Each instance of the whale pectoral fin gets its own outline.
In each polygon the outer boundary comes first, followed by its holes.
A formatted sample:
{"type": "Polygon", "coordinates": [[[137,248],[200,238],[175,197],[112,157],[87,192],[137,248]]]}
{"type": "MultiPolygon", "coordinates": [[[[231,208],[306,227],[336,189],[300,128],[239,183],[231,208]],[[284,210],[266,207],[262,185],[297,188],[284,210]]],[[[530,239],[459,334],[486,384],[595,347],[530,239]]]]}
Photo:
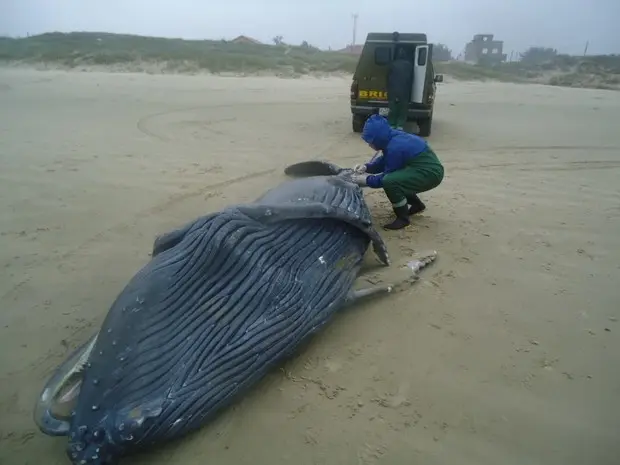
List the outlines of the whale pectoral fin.
{"type": "Polygon", "coordinates": [[[170,249],[176,245],[181,242],[187,232],[181,229],[162,234],[156,238],[153,245],[152,258],[163,252],[170,249]]]}
{"type": "Polygon", "coordinates": [[[163,252],[172,248],[181,242],[189,231],[195,225],[197,221],[192,221],[186,225],[181,228],[157,236],[153,244],[152,257],[156,256],[163,252]]]}
{"type": "Polygon", "coordinates": [[[360,302],[361,300],[381,294],[388,294],[392,292],[393,286],[388,285],[386,286],[378,286],[356,290],[350,291],[346,299],[345,303],[348,305],[353,305],[360,302]]]}

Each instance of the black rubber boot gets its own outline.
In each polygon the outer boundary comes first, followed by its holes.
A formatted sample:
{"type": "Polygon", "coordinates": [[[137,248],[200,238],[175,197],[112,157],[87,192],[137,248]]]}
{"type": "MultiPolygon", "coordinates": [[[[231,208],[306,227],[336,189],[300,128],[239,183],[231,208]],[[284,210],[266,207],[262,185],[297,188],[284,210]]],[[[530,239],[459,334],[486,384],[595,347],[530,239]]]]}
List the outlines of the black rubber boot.
{"type": "Polygon", "coordinates": [[[423,212],[426,208],[425,204],[422,201],[417,195],[418,194],[411,194],[413,195],[407,197],[407,200],[410,205],[409,212],[408,210],[409,215],[412,215],[423,212]]]}
{"type": "Polygon", "coordinates": [[[394,212],[396,215],[396,219],[391,223],[384,225],[384,228],[388,230],[396,230],[404,228],[410,224],[408,217],[408,212],[407,205],[402,206],[394,208],[394,212]]]}

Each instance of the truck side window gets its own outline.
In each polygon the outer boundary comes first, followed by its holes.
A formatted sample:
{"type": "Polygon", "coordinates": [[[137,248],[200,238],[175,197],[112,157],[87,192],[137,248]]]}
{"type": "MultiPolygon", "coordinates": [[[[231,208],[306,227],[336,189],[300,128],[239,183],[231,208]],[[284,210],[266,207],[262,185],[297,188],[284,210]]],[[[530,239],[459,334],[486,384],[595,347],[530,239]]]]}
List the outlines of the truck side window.
{"type": "Polygon", "coordinates": [[[428,49],[426,48],[422,48],[424,49],[421,49],[419,54],[418,56],[418,60],[417,62],[418,66],[424,66],[426,65],[427,57],[427,53],[428,49]]]}
{"type": "Polygon", "coordinates": [[[375,59],[375,64],[382,66],[390,63],[392,56],[392,51],[390,47],[384,47],[380,46],[375,49],[374,57],[375,59]]]}

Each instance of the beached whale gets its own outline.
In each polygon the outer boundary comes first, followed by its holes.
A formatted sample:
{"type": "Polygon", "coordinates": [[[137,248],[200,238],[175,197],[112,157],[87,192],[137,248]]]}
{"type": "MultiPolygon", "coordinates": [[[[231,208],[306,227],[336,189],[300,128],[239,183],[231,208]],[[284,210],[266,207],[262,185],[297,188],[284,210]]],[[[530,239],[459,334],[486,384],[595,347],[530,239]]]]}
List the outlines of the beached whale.
{"type": "MultiPolygon", "coordinates": [[[[285,172],[294,176],[311,176],[282,183],[252,203],[233,206],[195,220],[156,239],[151,259],[131,280],[114,301],[99,331],[69,356],[50,378],[37,402],[34,415],[39,428],[47,434],[70,437],[67,452],[73,464],[114,464],[124,455],[170,440],[201,427],[237,396],[245,392],[275,365],[294,352],[305,339],[325,325],[338,310],[365,297],[391,291],[390,285],[353,291],[354,283],[370,243],[383,266],[390,263],[385,243],[374,228],[361,188],[349,180],[350,171],[328,163],[310,162],[291,166],[285,172]]],[[[431,256],[419,263],[423,267],[435,257],[431,256]]]]}

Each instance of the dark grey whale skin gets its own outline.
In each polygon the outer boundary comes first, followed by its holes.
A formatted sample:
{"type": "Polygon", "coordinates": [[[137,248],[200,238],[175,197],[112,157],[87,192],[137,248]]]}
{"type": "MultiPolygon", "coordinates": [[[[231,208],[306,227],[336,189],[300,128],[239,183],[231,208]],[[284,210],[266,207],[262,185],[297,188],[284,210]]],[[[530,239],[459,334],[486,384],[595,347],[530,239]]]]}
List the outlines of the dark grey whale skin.
{"type": "Polygon", "coordinates": [[[304,175],[323,170],[320,176],[289,181],[267,192],[254,203],[234,206],[198,219],[155,240],[151,260],[133,277],[111,306],[88,362],[69,432],[68,455],[74,464],[114,465],[121,457],[184,435],[201,427],[238,396],[244,393],[275,365],[292,354],[306,338],[320,329],[345,305],[370,242],[383,265],[390,265],[386,247],[374,227],[360,187],[348,181],[348,172],[332,165],[322,168],[315,163],[306,171],[288,170],[289,174],[304,175]]]}

